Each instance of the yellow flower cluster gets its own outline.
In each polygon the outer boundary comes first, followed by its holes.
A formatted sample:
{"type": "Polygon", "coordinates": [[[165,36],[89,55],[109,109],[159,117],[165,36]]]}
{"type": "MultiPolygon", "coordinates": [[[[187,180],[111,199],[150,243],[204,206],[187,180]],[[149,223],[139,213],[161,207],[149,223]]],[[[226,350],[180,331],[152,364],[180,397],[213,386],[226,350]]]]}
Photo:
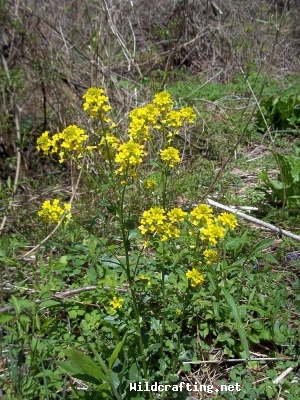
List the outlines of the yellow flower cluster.
{"type": "Polygon", "coordinates": [[[84,111],[85,111],[89,114],[91,118],[98,116],[102,121],[110,123],[112,121],[107,117],[107,113],[111,110],[111,106],[109,104],[109,100],[102,88],[91,87],[87,91],[83,96],[85,100],[83,107],[84,111]]]}
{"type": "Polygon", "coordinates": [[[124,302],[124,299],[114,296],[112,301],[110,301],[110,304],[113,309],[116,310],[122,307],[122,303],[124,302]]]}
{"type": "Polygon", "coordinates": [[[146,189],[151,189],[155,188],[157,184],[156,183],[155,181],[151,179],[147,179],[143,184],[143,187],[146,189]]]}
{"type": "Polygon", "coordinates": [[[137,278],[143,282],[141,283],[147,284],[147,286],[151,286],[151,278],[147,276],[143,275],[141,275],[137,278]]]}
{"type": "Polygon", "coordinates": [[[145,235],[149,233],[159,235],[160,241],[163,242],[173,238],[178,238],[180,235],[180,231],[177,225],[179,222],[183,222],[185,217],[188,214],[179,208],[175,208],[167,212],[163,209],[159,207],[153,207],[148,210],[144,211],[139,228],[142,234],[145,235]]]}
{"type": "Polygon", "coordinates": [[[200,271],[196,268],[191,268],[193,269],[186,272],[186,276],[191,282],[191,286],[194,287],[200,286],[204,281],[204,276],[201,271],[200,271]]]}
{"type": "Polygon", "coordinates": [[[52,203],[52,205],[50,200],[45,200],[40,211],[38,211],[38,216],[42,218],[45,222],[50,222],[59,223],[63,215],[65,214],[66,222],[70,220],[72,216],[70,212],[71,208],[71,205],[67,203],[64,204],[63,208],[59,205],[59,201],[58,199],[54,199],[52,203]]]}
{"type": "Polygon", "coordinates": [[[49,131],[45,131],[37,140],[37,147],[38,151],[42,151],[41,150],[47,155],[51,155],[56,152],[57,152],[58,149],[56,144],[57,140],[56,138],[58,134],[54,135],[56,137],[54,138],[49,138],[49,131]]]}
{"type": "Polygon", "coordinates": [[[235,216],[232,214],[224,212],[217,217],[217,221],[221,222],[221,223],[224,227],[228,227],[233,230],[235,229],[237,225],[237,221],[235,216]]]}
{"type": "MultiPolygon", "coordinates": [[[[219,240],[224,238],[226,233],[227,229],[235,229],[237,225],[237,221],[235,216],[227,213],[222,213],[217,217],[213,219],[213,211],[211,207],[204,204],[200,204],[193,209],[190,213],[189,218],[191,224],[199,228],[203,239],[207,239],[212,246],[216,246],[219,240]]],[[[193,237],[196,233],[191,231],[190,233],[193,237]]]]}
{"type": "Polygon", "coordinates": [[[193,225],[197,226],[202,225],[206,223],[213,218],[213,211],[211,207],[205,204],[200,204],[194,208],[190,213],[190,221],[193,225]]]}
{"type": "Polygon", "coordinates": [[[107,145],[111,147],[115,150],[117,149],[120,144],[120,140],[114,135],[111,133],[107,133],[106,135],[101,138],[100,144],[101,146],[105,146],[107,145]]]}
{"type": "Polygon", "coordinates": [[[223,239],[225,236],[226,230],[217,223],[213,221],[209,221],[208,223],[207,221],[206,227],[201,228],[200,231],[202,233],[203,237],[208,239],[209,243],[213,246],[217,245],[218,239],[223,239]]]}
{"type": "Polygon", "coordinates": [[[41,149],[45,154],[50,155],[54,154],[59,152],[59,162],[62,163],[65,159],[66,153],[73,152],[77,153],[77,158],[81,158],[84,150],[84,143],[88,137],[84,132],[84,130],[79,128],[75,125],[72,125],[64,129],[61,133],[54,134],[50,139],[48,131],[44,132],[37,140],[37,148],[40,152],[41,149]]]}
{"type": "Polygon", "coordinates": [[[169,167],[173,168],[175,164],[180,162],[179,152],[176,148],[172,147],[168,147],[167,149],[161,150],[160,155],[161,158],[168,166],[169,167]]]}
{"type": "MultiPolygon", "coordinates": [[[[211,246],[216,246],[219,240],[224,239],[227,229],[234,229],[237,225],[237,221],[235,216],[224,212],[214,219],[212,208],[205,204],[200,204],[193,209],[189,214],[188,219],[192,226],[190,233],[191,236],[197,236],[201,234],[201,240],[207,240],[211,246]]],[[[141,220],[141,224],[139,227],[142,235],[151,234],[159,235],[160,241],[165,241],[172,238],[176,238],[180,236],[180,231],[177,225],[179,222],[183,222],[187,214],[186,212],[179,208],[175,208],[167,212],[162,208],[158,207],[153,207],[143,213],[141,220]]],[[[206,249],[203,254],[207,264],[215,263],[218,259],[218,253],[212,249],[206,249]]],[[[191,244],[190,248],[195,248],[195,245],[191,244]]]]}
{"type": "Polygon", "coordinates": [[[129,139],[137,141],[142,143],[149,139],[149,134],[150,126],[155,126],[156,123],[159,116],[159,111],[154,105],[150,103],[144,107],[140,107],[133,110],[129,113],[130,122],[128,130],[129,139]]]}
{"type": "Polygon", "coordinates": [[[118,147],[116,156],[115,157],[115,162],[121,165],[116,172],[119,174],[125,172],[129,165],[131,168],[141,164],[146,153],[144,150],[144,145],[142,145],[133,141],[129,141],[122,144],[118,147]]]}
{"type": "Polygon", "coordinates": [[[153,104],[159,109],[160,113],[164,114],[170,111],[172,111],[171,110],[173,106],[173,102],[169,93],[168,93],[164,91],[155,95],[153,100],[153,104]]]}
{"type": "Polygon", "coordinates": [[[203,256],[204,254],[205,260],[207,265],[218,262],[219,258],[217,251],[216,251],[212,249],[207,249],[203,251],[203,256]]]}
{"type": "MultiPolygon", "coordinates": [[[[152,102],[143,107],[132,110],[129,116],[130,121],[128,129],[129,142],[121,144],[119,139],[111,133],[107,132],[103,134],[97,146],[88,146],[84,143],[88,140],[88,135],[81,129],[75,125],[69,126],[60,133],[54,134],[51,138],[48,131],[44,132],[37,140],[37,149],[43,151],[48,155],[59,154],[59,162],[63,162],[67,155],[72,155],[77,158],[81,157],[84,151],[91,152],[98,148],[105,159],[109,158],[115,161],[120,166],[116,170],[118,174],[129,171],[128,167],[130,167],[131,175],[139,176],[133,173],[134,168],[141,163],[146,153],[144,149],[144,144],[149,138],[150,129],[152,128],[163,131],[167,136],[169,143],[185,121],[192,124],[197,116],[191,107],[185,107],[179,110],[173,110],[173,102],[169,93],[162,92],[155,95],[152,102]]],[[[90,87],[83,96],[84,101],[83,108],[89,115],[92,118],[98,117],[101,122],[103,128],[103,123],[108,124],[108,128],[113,129],[116,125],[108,118],[108,113],[111,109],[108,98],[102,88],[90,87]]],[[[161,150],[160,154],[161,160],[171,167],[180,162],[179,151],[173,147],[168,147],[161,150]]],[[[94,132],[101,136],[101,130],[94,132]]]]}
{"type": "Polygon", "coordinates": [[[110,133],[106,133],[101,139],[98,148],[102,156],[105,160],[110,159],[114,159],[117,150],[120,145],[120,141],[114,134],[110,133]]]}
{"type": "Polygon", "coordinates": [[[173,110],[173,102],[169,93],[165,92],[161,92],[154,96],[153,102],[143,107],[137,108],[132,111],[129,116],[130,120],[130,126],[129,124],[128,134],[131,140],[142,142],[148,140],[149,136],[150,127],[160,130],[166,127],[169,131],[168,134],[169,142],[171,141],[174,135],[178,133],[178,129],[183,126],[184,122],[192,123],[195,121],[196,115],[192,107],[185,107],[179,110],[173,110]]]}

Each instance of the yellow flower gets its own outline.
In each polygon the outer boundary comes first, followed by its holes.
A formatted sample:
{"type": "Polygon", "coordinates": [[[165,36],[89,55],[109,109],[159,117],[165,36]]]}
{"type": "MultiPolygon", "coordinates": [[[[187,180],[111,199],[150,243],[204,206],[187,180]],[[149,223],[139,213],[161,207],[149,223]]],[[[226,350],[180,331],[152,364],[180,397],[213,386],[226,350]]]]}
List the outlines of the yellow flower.
{"type": "Polygon", "coordinates": [[[84,111],[88,111],[87,112],[92,119],[98,115],[104,122],[110,122],[110,120],[106,114],[111,110],[111,106],[109,104],[109,100],[102,88],[91,87],[87,91],[83,96],[85,100],[83,107],[84,111]]]}
{"type": "MultiPolygon", "coordinates": [[[[191,107],[186,107],[179,110],[172,110],[167,113],[162,121],[161,120],[162,124],[170,128],[178,129],[182,127],[185,121],[189,121],[187,122],[192,123],[195,121],[196,115],[194,111],[191,107]]],[[[178,131],[174,131],[173,135],[178,133],[178,131]]]]}
{"type": "Polygon", "coordinates": [[[142,221],[141,219],[142,224],[146,224],[151,226],[154,224],[162,225],[167,218],[165,214],[165,210],[159,207],[153,207],[143,212],[143,216],[142,221]]]}
{"type": "Polygon", "coordinates": [[[141,145],[135,142],[130,140],[130,141],[120,145],[117,150],[117,153],[115,157],[115,162],[119,164],[120,164],[120,168],[115,172],[120,173],[121,173],[128,168],[129,164],[131,166],[135,166],[142,163],[143,159],[143,157],[147,154],[144,150],[144,145],[141,145]]]}
{"type": "Polygon", "coordinates": [[[150,126],[155,126],[156,122],[159,115],[159,109],[152,104],[149,104],[144,107],[137,108],[131,111],[129,115],[130,121],[128,130],[128,134],[130,139],[138,142],[145,142],[149,137],[149,130],[150,126]]]}
{"type": "Polygon", "coordinates": [[[115,156],[116,151],[117,149],[120,145],[120,141],[116,136],[111,133],[106,133],[101,139],[98,145],[99,150],[100,148],[100,153],[105,160],[109,159],[112,160],[115,156]]]}
{"type": "Polygon", "coordinates": [[[157,185],[155,181],[151,179],[147,179],[143,184],[143,187],[146,189],[152,189],[157,185]]]}
{"type": "Polygon", "coordinates": [[[164,223],[164,224],[158,227],[157,230],[158,234],[162,235],[161,236],[160,238],[161,242],[164,242],[168,240],[169,239],[176,238],[180,237],[180,232],[179,228],[174,225],[170,223],[164,223]]]}
{"type": "Polygon", "coordinates": [[[194,287],[201,285],[204,281],[204,275],[197,269],[195,268],[191,268],[193,269],[186,272],[186,277],[191,280],[191,286],[194,287]]]}
{"type": "Polygon", "coordinates": [[[220,222],[224,227],[228,227],[233,230],[234,229],[235,229],[238,224],[235,215],[228,213],[224,212],[219,215],[216,220],[220,222]]]}
{"type": "Polygon", "coordinates": [[[168,212],[167,215],[171,223],[179,222],[183,222],[184,219],[187,214],[188,213],[184,211],[180,208],[174,208],[168,212]]]}
{"type": "Polygon", "coordinates": [[[163,124],[171,128],[179,129],[183,124],[183,122],[180,111],[176,110],[172,110],[166,114],[165,118],[161,121],[162,123],[163,124]]]}
{"type": "Polygon", "coordinates": [[[172,147],[169,147],[161,151],[160,154],[162,161],[166,162],[167,163],[169,167],[173,168],[175,164],[180,162],[179,152],[176,148],[172,147]]]}
{"type": "Polygon", "coordinates": [[[106,135],[102,137],[100,142],[99,144],[100,146],[104,146],[109,145],[113,150],[117,149],[120,144],[120,140],[114,135],[111,133],[107,133],[106,135]]]}
{"type": "Polygon", "coordinates": [[[205,204],[201,204],[197,206],[190,212],[190,222],[194,225],[198,227],[200,223],[204,224],[211,220],[213,216],[213,211],[211,207],[205,204]]]}
{"type": "Polygon", "coordinates": [[[37,139],[37,147],[38,151],[42,150],[46,154],[48,154],[52,145],[51,143],[51,139],[49,137],[49,133],[50,132],[46,131],[37,139]]]}
{"type": "Polygon", "coordinates": [[[51,155],[55,153],[59,153],[59,162],[64,162],[66,150],[68,152],[76,152],[77,158],[81,157],[84,149],[84,143],[88,137],[83,130],[79,128],[75,125],[72,125],[64,129],[61,133],[54,134],[50,139],[48,131],[44,132],[37,140],[37,149],[42,150],[47,154],[51,155]]]}
{"type": "Polygon", "coordinates": [[[96,149],[97,149],[97,146],[93,146],[95,145],[91,146],[86,146],[86,150],[89,152],[91,152],[96,149]]]}
{"type": "Polygon", "coordinates": [[[175,224],[179,222],[183,222],[184,218],[187,213],[183,211],[179,208],[175,208],[171,210],[166,214],[165,210],[161,208],[157,207],[153,207],[143,213],[141,221],[139,228],[143,236],[148,233],[157,234],[162,242],[166,241],[173,238],[178,238],[180,235],[180,230],[175,224]]]}
{"type": "Polygon", "coordinates": [[[155,95],[153,100],[153,104],[158,108],[161,113],[165,113],[170,111],[172,109],[173,103],[170,94],[164,91],[155,95]]]}
{"type": "Polygon", "coordinates": [[[217,251],[210,249],[206,249],[203,253],[204,256],[206,260],[206,263],[209,265],[213,263],[216,263],[218,260],[219,259],[217,251]]]}
{"type": "Polygon", "coordinates": [[[52,205],[50,200],[45,200],[40,211],[38,211],[38,216],[42,218],[45,222],[50,222],[59,223],[63,215],[65,214],[66,220],[66,222],[71,219],[71,215],[70,211],[71,209],[71,205],[67,203],[64,204],[64,208],[60,207],[58,199],[54,199],[52,203],[52,205]]]}
{"type": "Polygon", "coordinates": [[[140,275],[138,278],[138,279],[144,281],[142,282],[148,285],[146,286],[151,286],[151,278],[144,275],[140,275]]]}
{"type": "Polygon", "coordinates": [[[185,107],[180,110],[180,113],[183,120],[187,120],[190,124],[194,123],[195,119],[196,119],[196,115],[192,107],[185,107]]]}
{"type": "Polygon", "coordinates": [[[110,301],[110,304],[113,309],[116,310],[122,307],[122,303],[124,302],[124,299],[114,296],[112,301],[110,301]]]}
{"type": "Polygon", "coordinates": [[[225,229],[221,227],[217,224],[211,221],[210,220],[207,224],[207,226],[200,229],[200,233],[201,232],[203,236],[207,237],[211,245],[214,246],[217,244],[217,239],[221,239],[224,238],[225,234],[225,229]]]}
{"type": "Polygon", "coordinates": [[[75,125],[71,125],[66,128],[60,133],[58,135],[59,139],[62,140],[61,147],[71,151],[82,151],[83,146],[81,145],[87,140],[88,136],[88,135],[84,133],[84,130],[79,128],[75,125]]]}

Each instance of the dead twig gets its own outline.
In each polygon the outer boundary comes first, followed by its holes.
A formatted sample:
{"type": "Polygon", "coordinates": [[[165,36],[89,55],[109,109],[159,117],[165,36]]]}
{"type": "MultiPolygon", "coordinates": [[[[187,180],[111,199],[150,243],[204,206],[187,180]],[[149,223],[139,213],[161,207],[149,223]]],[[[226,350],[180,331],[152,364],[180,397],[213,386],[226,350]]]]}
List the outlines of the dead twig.
{"type": "Polygon", "coordinates": [[[268,223],[253,217],[245,214],[231,207],[227,206],[226,206],[215,201],[210,199],[207,199],[208,204],[215,206],[231,213],[235,214],[240,217],[252,222],[258,225],[263,226],[282,235],[292,238],[298,241],[300,241],[300,236],[292,233],[292,232],[287,231],[268,223]]]}
{"type": "MultiPolygon", "coordinates": [[[[84,292],[97,290],[100,286],[92,285],[90,286],[84,287],[70,290],[62,292],[57,292],[53,294],[54,295],[44,299],[41,299],[43,300],[38,299],[33,302],[36,305],[40,304],[46,301],[56,299],[64,299],[71,296],[77,295],[84,292]]],[[[113,289],[121,293],[125,293],[129,291],[128,290],[124,288],[120,288],[118,287],[112,288],[108,286],[103,286],[103,290],[109,291],[109,290],[113,289]]],[[[10,305],[0,309],[0,313],[8,312],[13,311],[14,307],[10,305]]],[[[28,307],[25,308],[31,308],[32,306],[28,307]]]]}

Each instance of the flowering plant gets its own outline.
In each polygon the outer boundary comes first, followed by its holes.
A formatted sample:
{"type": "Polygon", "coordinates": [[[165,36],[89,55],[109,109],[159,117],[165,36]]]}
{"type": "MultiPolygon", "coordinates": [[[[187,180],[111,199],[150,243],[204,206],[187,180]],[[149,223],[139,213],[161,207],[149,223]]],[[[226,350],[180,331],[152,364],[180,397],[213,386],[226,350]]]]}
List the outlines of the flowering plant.
{"type": "MultiPolygon", "coordinates": [[[[106,365],[94,343],[90,346],[100,366],[99,372],[87,355],[83,357],[86,363],[95,367],[94,373],[110,395],[121,399],[123,393],[128,393],[129,382],[133,380],[148,382],[155,379],[165,382],[176,381],[182,358],[186,351],[183,336],[193,312],[205,298],[205,288],[208,272],[213,270],[224,255],[223,243],[228,233],[237,227],[237,219],[226,212],[215,216],[213,209],[205,204],[200,204],[188,211],[170,204],[169,195],[176,166],[181,162],[180,151],[176,147],[176,137],[184,125],[193,123],[196,117],[193,107],[186,107],[176,110],[170,95],[166,91],[156,94],[152,102],[131,111],[126,135],[122,135],[110,115],[112,109],[102,88],[89,88],[83,97],[85,101],[83,107],[92,120],[93,130],[88,132],[74,125],[50,136],[49,132],[43,133],[37,142],[37,148],[50,156],[57,154],[60,162],[72,160],[84,171],[105,197],[105,202],[101,203],[113,215],[122,245],[109,246],[99,233],[96,239],[103,244],[103,255],[100,259],[105,270],[98,280],[98,294],[103,306],[104,324],[111,334],[107,345],[111,347],[112,336],[115,347],[106,365]],[[147,198],[148,206],[137,215],[136,197],[147,198]],[[86,166],[92,162],[100,173],[93,175],[86,166]],[[128,291],[117,292],[122,283],[126,284],[128,291]],[[156,151],[157,159],[148,156],[153,147],[156,151]],[[154,175],[147,167],[150,163],[157,170],[154,175]],[[103,287],[108,281],[110,289],[107,293],[103,287]]],[[[80,222],[83,227],[88,228],[71,214],[69,205],[60,206],[56,198],[52,203],[47,199],[38,215],[47,221],[57,223],[63,217],[72,224],[80,222]]],[[[79,350],[69,349],[65,351],[73,363],[73,367],[67,362],[58,364],[72,374],[79,350]]],[[[90,369],[84,376],[93,383],[90,369]]],[[[77,373],[84,373],[80,368],[77,362],[77,373]]],[[[150,391],[146,396],[153,397],[150,391]]]]}

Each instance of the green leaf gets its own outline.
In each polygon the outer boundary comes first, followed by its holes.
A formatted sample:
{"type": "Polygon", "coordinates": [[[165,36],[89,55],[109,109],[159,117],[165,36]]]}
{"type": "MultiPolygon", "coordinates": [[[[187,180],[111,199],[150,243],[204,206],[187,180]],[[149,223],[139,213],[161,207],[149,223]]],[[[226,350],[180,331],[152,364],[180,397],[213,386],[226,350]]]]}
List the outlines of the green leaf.
{"type": "Polygon", "coordinates": [[[263,240],[254,246],[251,252],[251,255],[255,255],[262,250],[263,250],[271,246],[271,245],[274,241],[274,239],[265,239],[263,240]]]}
{"type": "Polygon", "coordinates": [[[0,324],[3,324],[8,322],[12,320],[13,318],[14,320],[14,316],[8,313],[0,313],[0,324]]]}
{"type": "MultiPolygon", "coordinates": [[[[111,383],[113,388],[116,389],[120,386],[120,381],[119,374],[117,372],[111,371],[110,378],[111,383]]],[[[118,394],[117,393],[116,398],[118,398],[118,394]]],[[[116,393],[115,389],[114,392],[115,393],[116,393]]]]}
{"type": "Polygon", "coordinates": [[[110,374],[109,370],[102,358],[100,354],[96,351],[95,346],[91,343],[90,342],[89,346],[91,349],[100,366],[102,370],[106,376],[108,378],[110,374]]]}
{"type": "Polygon", "coordinates": [[[256,253],[256,258],[263,259],[264,259],[270,262],[270,263],[279,264],[278,260],[271,254],[269,253],[258,253],[257,255],[256,253]]]}
{"type": "Polygon", "coordinates": [[[287,341],[287,337],[283,334],[281,332],[277,331],[276,333],[275,331],[274,339],[277,344],[285,344],[287,341]]]}
{"type": "Polygon", "coordinates": [[[76,319],[77,317],[77,313],[78,315],[77,310],[69,310],[69,318],[72,319],[76,319]]]}
{"type": "Polygon", "coordinates": [[[267,396],[269,399],[274,398],[273,396],[275,393],[274,388],[270,386],[266,386],[266,388],[265,388],[267,396]]]}
{"type": "Polygon", "coordinates": [[[179,330],[179,328],[178,324],[177,324],[172,321],[167,320],[165,321],[167,326],[169,326],[172,330],[177,331],[179,330]]]}
{"type": "Polygon", "coordinates": [[[165,360],[161,358],[160,360],[159,358],[159,369],[161,373],[165,373],[164,372],[167,368],[167,364],[165,360]]]}
{"type": "Polygon", "coordinates": [[[94,377],[100,380],[106,380],[106,377],[98,366],[89,356],[82,352],[77,349],[71,348],[67,349],[61,351],[70,358],[72,368],[77,371],[77,373],[94,377]]]}
{"type": "Polygon", "coordinates": [[[124,227],[128,230],[134,230],[136,227],[136,221],[131,219],[130,220],[126,220],[124,223],[124,227]]]}
{"type": "Polygon", "coordinates": [[[122,267],[123,267],[122,263],[120,261],[117,257],[113,256],[103,256],[101,259],[102,264],[110,268],[116,268],[121,266],[122,267]]]}
{"type": "Polygon", "coordinates": [[[223,287],[221,287],[221,289],[226,299],[228,304],[230,307],[233,314],[233,316],[238,327],[237,326],[237,331],[241,340],[244,350],[247,356],[247,358],[250,358],[250,353],[247,339],[245,330],[243,326],[242,327],[242,322],[237,308],[234,300],[230,293],[223,287]]]}
{"type": "Polygon", "coordinates": [[[63,362],[57,362],[55,363],[73,377],[80,380],[94,384],[99,385],[100,381],[95,377],[87,374],[83,374],[74,369],[72,365],[72,361],[67,361],[63,362]]]}
{"type": "Polygon", "coordinates": [[[139,374],[140,370],[136,362],[133,362],[130,367],[129,372],[129,380],[139,382],[141,378],[139,374]]]}
{"type": "MultiPolygon", "coordinates": [[[[92,376],[84,374],[76,374],[72,376],[78,380],[83,381],[94,384],[98,386],[99,384],[99,380],[92,376]]],[[[109,388],[109,383],[108,386],[109,388]]]]}
{"type": "Polygon", "coordinates": [[[156,334],[160,335],[162,331],[162,325],[159,319],[155,319],[153,316],[151,319],[151,330],[154,330],[156,334]]]}
{"type": "Polygon", "coordinates": [[[72,376],[79,373],[78,369],[73,365],[72,361],[68,360],[70,361],[58,362],[56,362],[57,365],[63,369],[69,374],[72,376]]]}
{"type": "Polygon", "coordinates": [[[63,306],[62,302],[57,300],[53,300],[49,299],[49,300],[42,301],[39,305],[40,308],[49,308],[59,306],[63,306]]]}
{"type": "Polygon", "coordinates": [[[117,214],[117,206],[114,204],[110,202],[106,203],[101,203],[98,205],[105,207],[106,207],[107,211],[112,214],[115,215],[117,214]]]}
{"type": "Polygon", "coordinates": [[[21,311],[22,307],[21,304],[16,297],[12,295],[11,298],[11,302],[13,307],[16,314],[19,315],[21,311]]]}
{"type": "Polygon", "coordinates": [[[272,338],[271,337],[270,331],[267,330],[263,330],[259,332],[259,335],[260,339],[263,339],[268,341],[272,338]]]}
{"type": "Polygon", "coordinates": [[[249,340],[254,343],[258,343],[260,342],[259,337],[255,334],[251,334],[253,335],[249,335],[249,340]]]}
{"type": "Polygon", "coordinates": [[[253,306],[248,304],[246,305],[240,305],[239,304],[238,309],[246,309],[256,311],[258,314],[259,312],[260,317],[264,317],[265,315],[265,311],[261,308],[257,306],[253,306]]]}
{"type": "Polygon", "coordinates": [[[126,333],[122,341],[119,342],[116,346],[111,356],[110,357],[109,362],[108,369],[111,370],[113,365],[118,357],[119,353],[121,350],[123,346],[127,336],[127,334],[126,333]]]}

